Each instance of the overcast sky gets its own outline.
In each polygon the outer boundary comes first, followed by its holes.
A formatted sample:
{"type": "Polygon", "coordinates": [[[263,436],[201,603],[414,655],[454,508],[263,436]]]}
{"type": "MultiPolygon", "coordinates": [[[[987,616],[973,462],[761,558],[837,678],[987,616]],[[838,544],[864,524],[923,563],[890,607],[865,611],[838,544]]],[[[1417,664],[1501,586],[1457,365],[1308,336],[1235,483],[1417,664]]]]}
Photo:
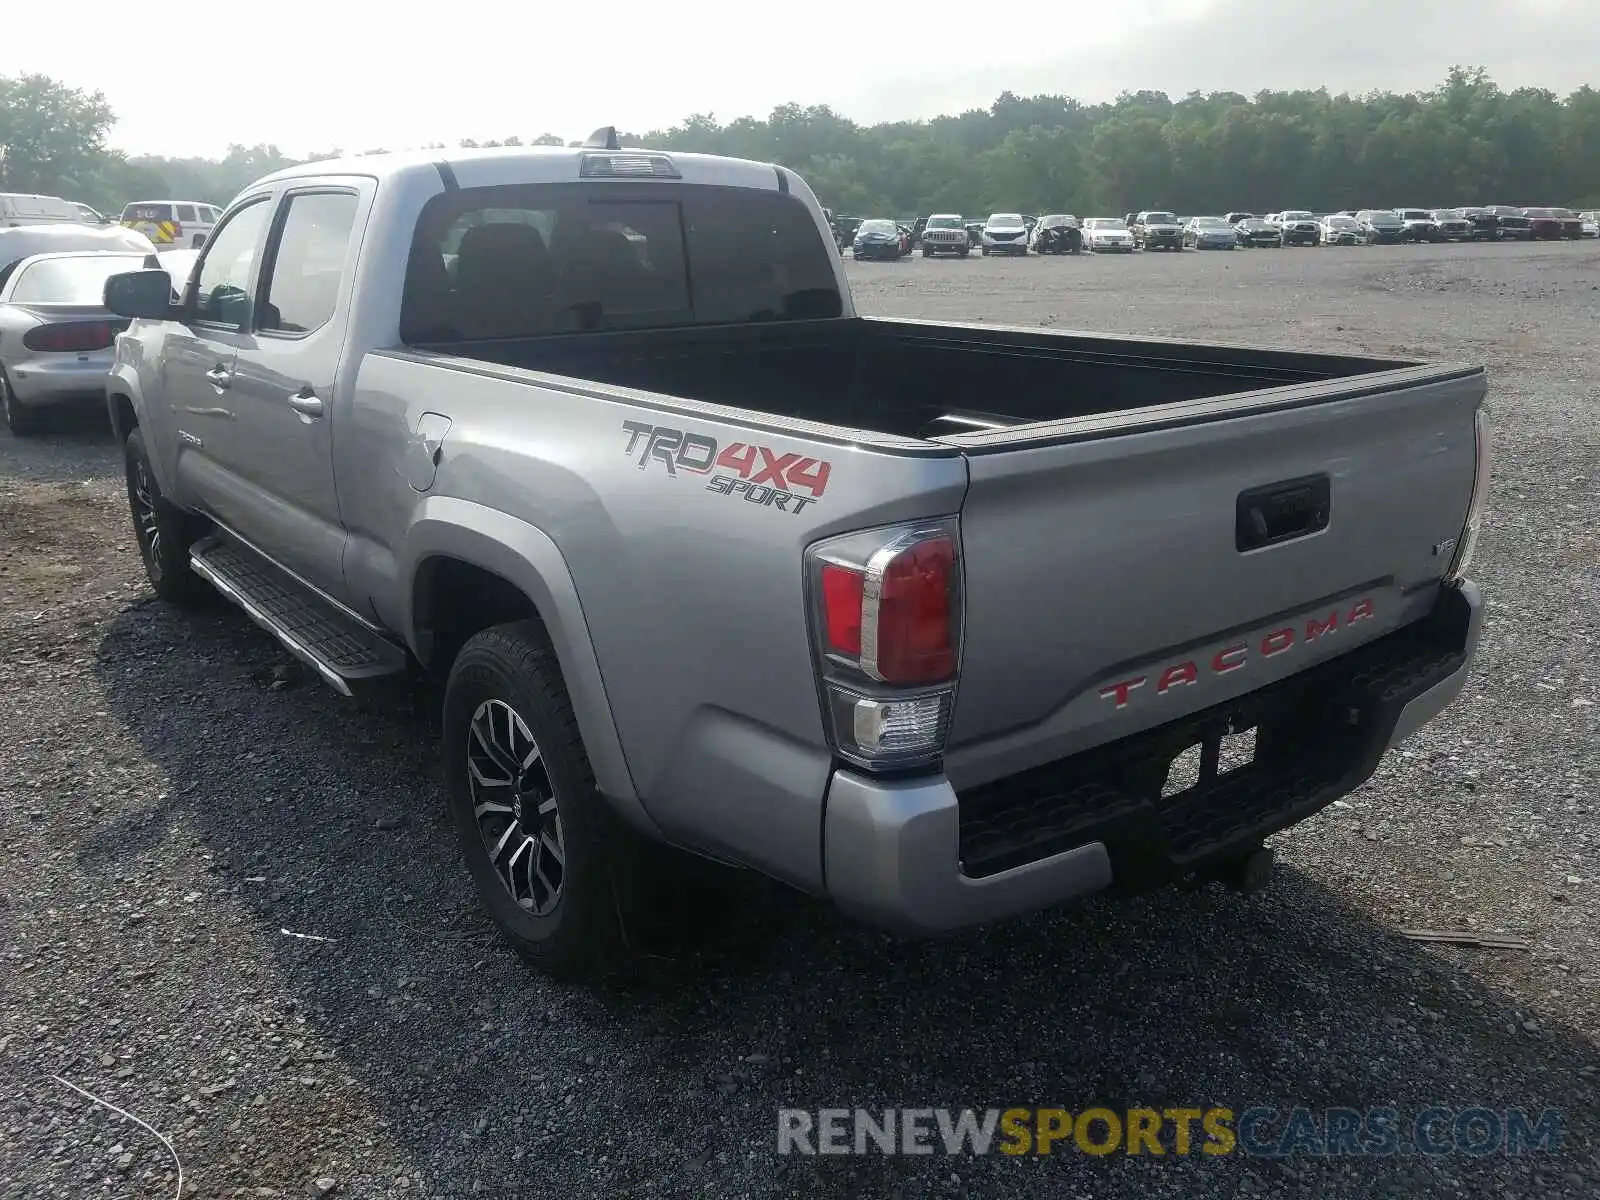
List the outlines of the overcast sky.
{"type": "Polygon", "coordinates": [[[575,139],[606,123],[637,131],[664,127],[693,112],[763,116],[779,103],[826,104],[861,122],[928,116],[986,106],[1001,92],[1059,92],[1095,102],[1141,87],[1171,92],[1328,86],[1332,91],[1412,90],[1437,84],[1452,63],[1483,64],[1503,87],[1542,86],[1562,94],[1600,80],[1600,0],[1339,0],[1292,6],[1201,0],[980,4],[927,0],[919,5],[763,6],[744,0],[627,0],[610,6],[502,0],[424,6],[403,0],[378,7],[341,0],[136,5],[80,0],[66,9],[26,3],[6,5],[0,75],[39,72],[106,95],[120,118],[111,141],[134,154],[219,155],[229,143],[277,143],[285,152],[370,149],[553,133],[575,139]],[[978,26],[998,21],[1021,34],[982,41],[978,26]],[[922,26],[950,32],[934,41],[916,32],[922,26]]]}

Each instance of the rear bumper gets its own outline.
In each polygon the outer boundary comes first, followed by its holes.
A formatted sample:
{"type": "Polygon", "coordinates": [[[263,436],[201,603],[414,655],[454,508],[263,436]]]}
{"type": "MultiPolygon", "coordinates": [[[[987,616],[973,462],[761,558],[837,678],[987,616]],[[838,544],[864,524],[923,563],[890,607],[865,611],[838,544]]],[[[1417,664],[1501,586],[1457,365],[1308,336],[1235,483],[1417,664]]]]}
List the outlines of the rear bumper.
{"type": "Polygon", "coordinates": [[[83,354],[62,354],[23,359],[8,366],[7,370],[13,393],[19,403],[30,408],[84,401],[103,402],[109,375],[113,362],[113,353],[110,349],[83,354]]]}
{"type": "Polygon", "coordinates": [[[882,927],[914,934],[939,933],[1036,910],[1109,888],[1135,891],[1169,881],[1256,845],[1261,839],[1317,812],[1369,779],[1385,751],[1409,736],[1460,696],[1481,631],[1482,602],[1475,584],[1444,589],[1431,615],[1351,652],[1229,704],[959,795],[944,776],[885,781],[840,768],[830,780],[823,843],[826,890],[843,911],[882,927]],[[1228,723],[1257,730],[1256,761],[1165,799],[1159,795],[1171,757],[1228,723]]]}
{"type": "Polygon", "coordinates": [[[881,781],[841,769],[832,776],[827,803],[824,844],[826,885],[837,906],[848,914],[884,928],[915,934],[938,933],[1036,910],[1106,888],[1112,883],[1111,861],[1103,844],[1083,845],[998,875],[978,879],[965,876],[960,866],[960,808],[954,788],[941,776],[905,781],[881,781]]]}

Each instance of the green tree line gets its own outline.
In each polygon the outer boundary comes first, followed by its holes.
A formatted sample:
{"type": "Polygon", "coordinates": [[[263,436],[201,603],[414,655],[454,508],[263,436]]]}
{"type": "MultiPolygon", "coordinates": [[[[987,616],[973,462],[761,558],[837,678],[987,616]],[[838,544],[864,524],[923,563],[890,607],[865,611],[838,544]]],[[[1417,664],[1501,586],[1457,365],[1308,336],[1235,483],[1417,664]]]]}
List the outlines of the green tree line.
{"type": "MultiPolygon", "coordinates": [[[[1327,211],[1365,206],[1490,204],[1591,206],[1600,201],[1600,92],[1587,85],[1564,97],[1538,88],[1500,89],[1482,68],[1455,67],[1438,87],[1423,92],[1350,94],[1313,91],[1190,94],[1178,100],[1154,91],[1126,92],[1111,103],[1087,105],[1065,95],[1001,96],[987,109],[917,121],[860,125],[824,106],[780,105],[766,119],[743,117],[724,124],[709,114],[696,114],[670,129],[623,135],[627,144],[734,155],[782,163],[805,177],[826,206],[851,215],[906,215],[940,211],[979,213],[1000,209],[1109,214],[1156,206],[1190,213],[1301,207],[1327,211]]],[[[224,203],[255,178],[295,162],[335,157],[338,149],[297,159],[273,145],[231,146],[222,159],[127,156],[108,145],[115,114],[106,98],[30,74],[0,81],[0,191],[45,191],[114,211],[130,200],[170,197],[224,203]]],[[[524,144],[515,137],[463,146],[524,144]]],[[[547,132],[527,144],[562,144],[547,132]]]]}

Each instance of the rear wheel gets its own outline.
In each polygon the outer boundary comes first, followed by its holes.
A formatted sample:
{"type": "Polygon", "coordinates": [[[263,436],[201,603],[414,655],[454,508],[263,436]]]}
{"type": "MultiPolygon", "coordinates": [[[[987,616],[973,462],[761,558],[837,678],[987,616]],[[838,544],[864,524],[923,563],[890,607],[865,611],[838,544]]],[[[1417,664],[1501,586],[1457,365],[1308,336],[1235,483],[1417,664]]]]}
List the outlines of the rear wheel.
{"type": "Polygon", "coordinates": [[[28,436],[36,432],[42,424],[40,412],[23,406],[17,400],[4,371],[0,369],[0,410],[3,414],[7,428],[16,437],[28,436]]]}
{"type": "Polygon", "coordinates": [[[446,686],[443,725],[444,766],[450,808],[465,862],[491,919],[519,954],[532,964],[557,977],[590,976],[620,963],[627,952],[627,930],[639,917],[648,846],[616,818],[599,793],[552,646],[538,622],[523,621],[490,628],[470,638],[453,663],[446,686]]]}

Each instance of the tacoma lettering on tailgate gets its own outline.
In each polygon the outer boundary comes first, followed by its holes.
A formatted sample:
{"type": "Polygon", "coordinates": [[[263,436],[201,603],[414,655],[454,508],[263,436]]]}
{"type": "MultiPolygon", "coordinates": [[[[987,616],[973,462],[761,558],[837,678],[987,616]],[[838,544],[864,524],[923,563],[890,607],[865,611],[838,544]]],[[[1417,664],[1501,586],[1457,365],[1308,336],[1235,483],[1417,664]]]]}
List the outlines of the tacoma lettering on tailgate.
{"type": "MultiPolygon", "coordinates": [[[[1149,694],[1159,696],[1178,688],[1247,668],[1253,661],[1275,657],[1334,634],[1340,629],[1375,617],[1373,600],[1367,596],[1356,601],[1346,610],[1341,607],[1330,611],[1324,616],[1307,616],[1301,624],[1290,624],[1224,647],[1208,658],[1183,660],[1168,664],[1157,674],[1149,694]]],[[[1142,675],[1110,684],[1099,689],[1099,695],[1121,709],[1129,705],[1133,693],[1151,683],[1151,675],[1142,675]]]]}
{"type": "Polygon", "coordinates": [[[764,445],[733,442],[723,446],[712,436],[636,421],[624,421],[621,426],[628,437],[625,453],[634,458],[640,471],[660,463],[673,478],[682,473],[711,477],[704,488],[719,495],[736,497],[758,506],[797,514],[824,495],[831,470],[831,463],[795,453],[781,453],[764,445]]]}

